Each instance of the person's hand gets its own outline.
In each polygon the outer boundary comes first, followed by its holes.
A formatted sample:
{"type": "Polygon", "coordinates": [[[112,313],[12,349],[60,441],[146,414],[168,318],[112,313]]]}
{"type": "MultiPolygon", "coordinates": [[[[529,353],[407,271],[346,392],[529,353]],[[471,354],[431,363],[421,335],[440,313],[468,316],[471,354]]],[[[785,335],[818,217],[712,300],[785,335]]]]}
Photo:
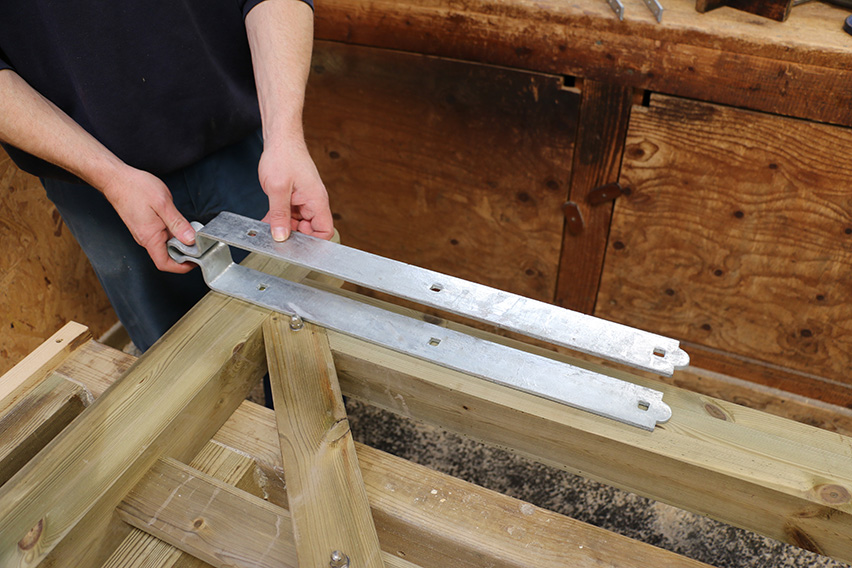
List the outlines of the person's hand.
{"type": "Polygon", "coordinates": [[[190,263],[179,264],[169,257],[166,243],[173,235],[186,245],[192,245],[195,241],[195,232],[191,225],[175,207],[170,191],[160,179],[151,174],[128,166],[123,168],[104,185],[102,192],[110,202],[130,231],[136,242],[145,248],[157,267],[162,271],[177,273],[186,273],[193,269],[194,264],[190,263]]]}
{"type": "Polygon", "coordinates": [[[291,231],[296,231],[328,240],[333,236],[334,230],[327,192],[303,140],[296,138],[290,142],[265,147],[261,157],[258,170],[259,180],[264,191],[269,199],[269,211],[262,220],[270,224],[273,238],[277,241],[287,240],[291,231]]]}

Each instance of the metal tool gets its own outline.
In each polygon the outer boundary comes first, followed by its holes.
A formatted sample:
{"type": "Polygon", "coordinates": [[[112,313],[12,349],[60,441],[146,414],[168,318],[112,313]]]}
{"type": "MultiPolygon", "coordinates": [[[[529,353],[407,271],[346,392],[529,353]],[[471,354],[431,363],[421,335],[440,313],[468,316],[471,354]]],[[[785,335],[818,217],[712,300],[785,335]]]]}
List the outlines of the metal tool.
{"type": "Polygon", "coordinates": [[[212,289],[362,339],[472,375],[649,430],[671,417],[671,410],[662,400],[663,393],[394,313],[347,298],[251,270],[232,262],[229,245],[315,270],[360,285],[571,348],[665,375],[689,363],[677,341],[561,308],[297,233],[284,242],[273,241],[267,224],[230,213],[222,213],[205,226],[195,223],[196,245],[189,247],[171,238],[168,252],[175,261],[200,264],[205,280],[212,289]]]}
{"type": "MultiPolygon", "coordinates": [[[[664,9],[658,0],[643,0],[644,3],[654,16],[658,23],[661,23],[663,13],[664,9]]],[[[625,8],[621,0],[607,0],[607,2],[620,21],[624,21],[625,8]]]]}

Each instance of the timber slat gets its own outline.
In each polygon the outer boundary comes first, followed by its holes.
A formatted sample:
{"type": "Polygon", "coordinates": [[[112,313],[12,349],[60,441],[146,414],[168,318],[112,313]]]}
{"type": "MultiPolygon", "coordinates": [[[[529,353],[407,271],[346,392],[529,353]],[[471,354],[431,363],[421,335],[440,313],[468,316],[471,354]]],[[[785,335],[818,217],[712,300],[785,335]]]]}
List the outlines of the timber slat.
{"type": "Polygon", "coordinates": [[[61,364],[64,359],[92,337],[88,328],[75,322],[69,322],[8,371],[0,377],[0,416],[12,406],[32,388],[47,376],[50,372],[61,364]]]}
{"type": "Polygon", "coordinates": [[[299,562],[304,566],[320,566],[328,563],[334,551],[342,553],[351,560],[352,565],[367,568],[379,568],[383,566],[380,548],[356,454],[325,330],[307,323],[301,329],[291,330],[289,317],[274,315],[263,324],[263,331],[280,444],[283,458],[287,492],[299,562]]]}
{"type": "MultiPolygon", "coordinates": [[[[102,568],[125,568],[129,566],[136,568],[171,568],[179,564],[181,568],[195,567],[202,568],[210,565],[201,560],[176,548],[143,530],[135,527],[102,568]],[[139,566],[138,562],[144,562],[144,566],[139,566]]],[[[259,497],[262,493],[255,482],[255,462],[248,455],[226,450],[221,445],[210,441],[193,459],[189,466],[218,480],[238,488],[250,490],[252,494],[259,497]]],[[[118,509],[120,515],[125,502],[118,509]]]]}
{"type": "Polygon", "coordinates": [[[73,420],[78,416],[91,401],[91,396],[82,385],[71,382],[59,375],[52,374],[32,388],[13,406],[0,415],[0,431],[3,435],[0,439],[0,487],[6,482],[73,420]]]}
{"type": "Polygon", "coordinates": [[[410,0],[403,2],[383,0],[331,0],[318,7],[316,14],[316,38],[567,75],[852,127],[852,58],[841,24],[847,13],[841,9],[817,3],[797,7],[794,18],[784,24],[765,20],[743,12],[723,8],[707,14],[696,14],[694,0],[670,0],[665,3],[664,23],[660,26],[641,5],[627,11],[624,22],[618,21],[606,3],[590,0],[574,3],[551,0],[524,3],[516,0],[472,0],[460,4],[451,0],[410,0]]]}
{"type": "Polygon", "coordinates": [[[603,266],[613,208],[613,202],[591,205],[588,200],[589,195],[595,188],[617,182],[632,103],[633,89],[586,80],[583,84],[577,139],[575,146],[569,200],[576,203],[585,224],[580,234],[572,234],[567,223],[564,231],[556,287],[555,304],[587,314],[593,313],[603,266]]]}
{"type": "MultiPolygon", "coordinates": [[[[664,566],[700,567],[706,565],[539,508],[356,443],[384,552],[383,558],[387,566],[421,566],[425,568],[476,568],[485,565],[497,568],[526,568],[533,566],[546,568],[615,566],[619,567],[664,566]]],[[[214,483],[171,460],[164,460],[131,492],[121,509],[127,520],[144,529],[152,525],[152,514],[156,513],[155,529],[163,538],[184,539],[192,544],[204,541],[214,549],[228,552],[231,539],[255,542],[253,561],[246,554],[237,565],[263,566],[259,558],[267,548],[290,554],[287,544],[272,544],[277,530],[274,522],[246,522],[229,535],[228,511],[248,511],[247,520],[274,514],[281,520],[280,539],[291,538],[289,513],[268,502],[252,511],[255,500],[238,491],[214,483]],[[210,500],[216,486],[221,488],[222,499],[210,500]],[[203,508],[215,516],[216,522],[200,512],[203,508]],[[178,486],[180,495],[165,503],[178,486]],[[200,527],[194,527],[200,517],[205,521],[200,527]],[[173,533],[171,538],[161,531],[173,533]]],[[[268,451],[274,462],[258,459],[270,497],[283,494],[283,481],[274,471],[281,466],[274,415],[271,411],[248,402],[242,405],[216,436],[235,444],[232,451],[262,456],[268,451]]],[[[277,557],[285,563],[290,556],[277,557]]],[[[234,550],[245,550],[239,543],[234,550]]]]}
{"type": "MultiPolygon", "coordinates": [[[[289,511],[243,491],[174,460],[166,459],[156,463],[151,470],[129,494],[119,508],[119,513],[127,522],[205,561],[216,568],[298,568],[302,566],[325,566],[329,563],[316,564],[300,563],[297,556],[292,519],[289,511]]],[[[382,553],[388,568],[419,568],[411,563],[387,553],[382,553]]]]}

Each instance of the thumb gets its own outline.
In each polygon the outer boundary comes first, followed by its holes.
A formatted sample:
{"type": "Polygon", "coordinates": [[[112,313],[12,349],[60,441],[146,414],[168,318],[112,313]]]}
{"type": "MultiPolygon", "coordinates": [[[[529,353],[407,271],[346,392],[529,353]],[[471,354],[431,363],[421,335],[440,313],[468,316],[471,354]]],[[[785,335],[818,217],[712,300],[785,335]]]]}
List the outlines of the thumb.
{"type": "Polygon", "coordinates": [[[290,202],[291,194],[288,188],[268,193],[269,201],[269,211],[263,220],[270,224],[271,234],[275,241],[284,241],[289,238],[290,232],[291,204],[290,202]]]}
{"type": "Polygon", "coordinates": [[[162,207],[160,211],[155,211],[162,220],[170,233],[183,243],[187,245],[194,245],[196,233],[191,225],[177,209],[171,201],[167,201],[162,207]]]}

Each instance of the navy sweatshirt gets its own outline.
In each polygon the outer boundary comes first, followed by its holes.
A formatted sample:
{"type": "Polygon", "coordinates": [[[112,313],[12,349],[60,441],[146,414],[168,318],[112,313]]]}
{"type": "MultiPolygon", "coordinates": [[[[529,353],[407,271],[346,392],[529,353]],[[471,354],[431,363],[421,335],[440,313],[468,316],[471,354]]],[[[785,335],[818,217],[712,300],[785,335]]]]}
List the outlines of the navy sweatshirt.
{"type": "MultiPolygon", "coordinates": [[[[129,165],[157,174],[168,173],[192,163],[214,151],[241,140],[261,125],[244,17],[260,0],[86,0],[77,3],[66,0],[0,0],[0,72],[9,67],[129,165]]],[[[5,144],[6,149],[20,168],[35,175],[73,179],[68,172],[5,144]]]]}

